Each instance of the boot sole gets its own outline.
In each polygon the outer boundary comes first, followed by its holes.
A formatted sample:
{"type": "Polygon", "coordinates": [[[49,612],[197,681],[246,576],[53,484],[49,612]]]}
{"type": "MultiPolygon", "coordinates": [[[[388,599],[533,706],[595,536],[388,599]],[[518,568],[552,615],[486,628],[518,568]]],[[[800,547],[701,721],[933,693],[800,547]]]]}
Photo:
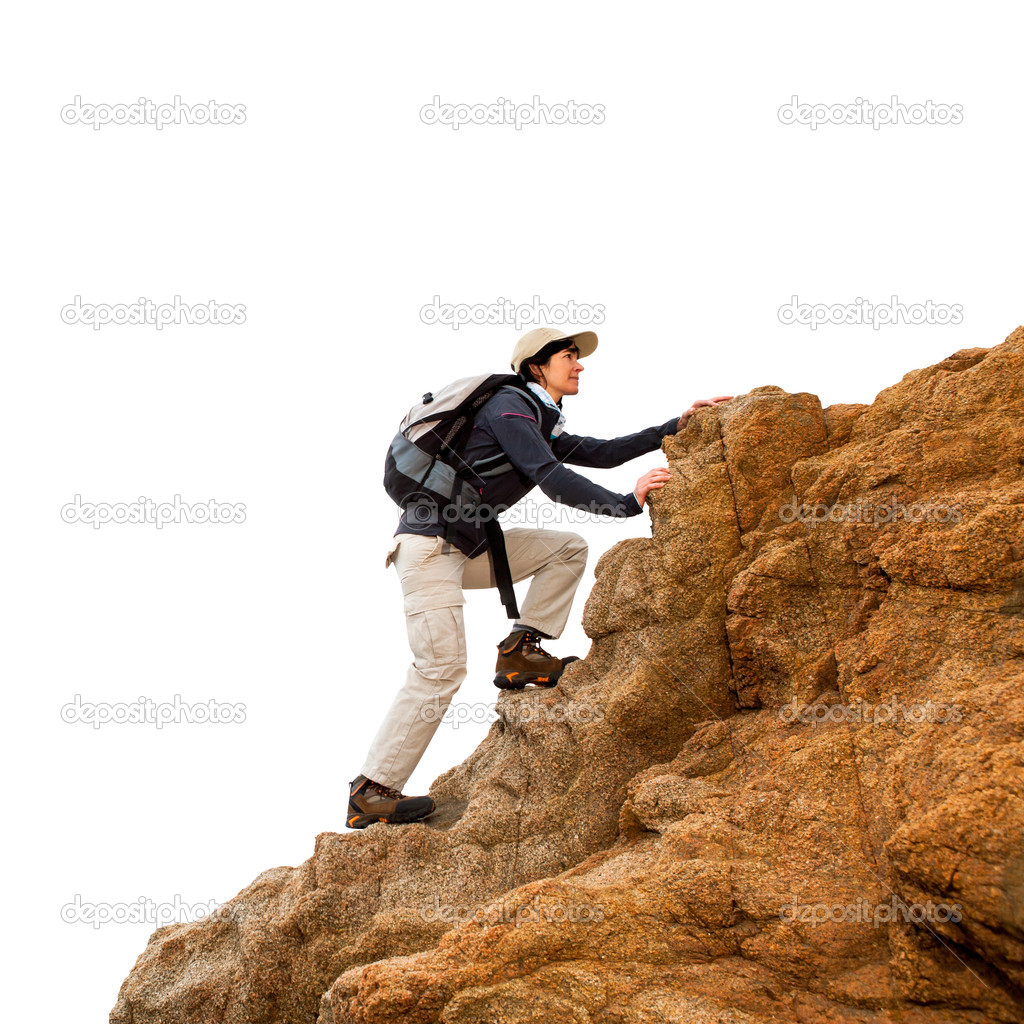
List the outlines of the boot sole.
{"type": "Polygon", "coordinates": [[[346,822],[348,828],[363,829],[376,822],[395,824],[407,823],[427,817],[436,810],[436,805],[425,812],[415,812],[394,813],[390,815],[378,815],[372,814],[350,815],[346,822]]]}
{"type": "Polygon", "coordinates": [[[493,680],[494,685],[500,689],[513,690],[523,690],[528,683],[544,688],[549,688],[555,686],[568,665],[575,661],[580,660],[579,656],[571,656],[564,659],[561,669],[557,672],[547,676],[514,673],[510,674],[504,673],[497,673],[493,680]]]}

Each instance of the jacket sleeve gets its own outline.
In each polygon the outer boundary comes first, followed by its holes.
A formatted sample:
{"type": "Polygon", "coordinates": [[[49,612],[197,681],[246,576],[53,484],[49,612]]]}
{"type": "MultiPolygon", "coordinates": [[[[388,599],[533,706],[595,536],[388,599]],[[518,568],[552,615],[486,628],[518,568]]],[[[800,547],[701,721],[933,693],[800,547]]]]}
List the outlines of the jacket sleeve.
{"type": "Polygon", "coordinates": [[[622,518],[639,515],[643,510],[634,493],[618,494],[564,467],[544,440],[534,413],[524,400],[512,397],[488,407],[489,414],[483,426],[503,449],[512,465],[523,477],[537,485],[551,500],[600,515],[622,518]]]}
{"type": "Polygon", "coordinates": [[[604,440],[586,436],[578,436],[564,433],[555,439],[551,449],[559,462],[593,468],[614,468],[643,454],[658,450],[664,437],[676,434],[679,417],[675,416],[661,425],[647,428],[632,434],[609,440],[604,440]]]}

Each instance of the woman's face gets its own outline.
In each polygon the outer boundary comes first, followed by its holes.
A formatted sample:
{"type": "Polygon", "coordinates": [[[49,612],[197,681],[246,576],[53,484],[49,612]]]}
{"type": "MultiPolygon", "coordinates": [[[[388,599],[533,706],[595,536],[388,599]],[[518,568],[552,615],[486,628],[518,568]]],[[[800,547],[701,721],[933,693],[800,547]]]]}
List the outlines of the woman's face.
{"type": "Polygon", "coordinates": [[[547,363],[540,367],[544,375],[545,387],[556,401],[565,395],[576,395],[579,390],[579,376],[584,368],[578,359],[578,350],[574,344],[568,348],[554,353],[547,363]]]}

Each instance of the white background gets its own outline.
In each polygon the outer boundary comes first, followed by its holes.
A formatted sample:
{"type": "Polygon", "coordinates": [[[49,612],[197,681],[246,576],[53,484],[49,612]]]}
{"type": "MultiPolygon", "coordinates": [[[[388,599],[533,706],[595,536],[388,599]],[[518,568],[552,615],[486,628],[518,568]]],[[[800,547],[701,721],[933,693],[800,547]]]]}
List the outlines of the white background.
{"type": "MultiPolygon", "coordinates": [[[[397,575],[382,564],[396,519],[381,485],[384,452],[403,413],[424,391],[466,374],[504,371],[519,331],[513,324],[449,329],[420,322],[425,302],[531,301],[603,304],[606,314],[578,396],[565,400],[569,431],[611,437],[665,421],[699,398],[772,384],[834,402],[866,402],[905,373],[967,347],[999,344],[1021,318],[1021,11],[1009,5],[887,4],[693,7],[613,4],[277,5],[183,3],[164,8],[119,4],[24,6],[9,18],[5,41],[5,452],[6,850],[14,856],[6,928],[24,960],[6,994],[10,1020],[38,1018],[41,999],[82,1021],[104,1019],[151,926],[62,924],[66,902],[225,901],[267,867],[302,862],[318,832],[343,830],[347,787],[409,662],[397,575]],[[244,326],[65,326],[59,312],[79,294],[85,302],[242,302],[244,326]],[[58,513],[78,493],[85,502],[242,501],[247,517],[240,525],[65,525],[58,513]],[[244,702],[243,725],[65,725],[59,710],[78,693],[86,701],[244,702]],[[443,102],[602,103],[602,126],[426,126],[417,112],[437,94],[443,102]],[[795,294],[808,303],[888,302],[962,304],[961,326],[785,326],[776,313],[795,294]],[[83,103],[242,102],[242,126],[66,126],[58,115],[79,94],[83,103]],[[962,104],[960,126],[782,125],[776,111],[794,95],[809,103],[889,102],[962,104]]],[[[495,591],[468,593],[469,663],[459,701],[493,702],[493,647],[509,628],[495,591]]],[[[597,557],[622,538],[650,534],[648,514],[626,522],[569,523],[591,541],[590,566],[555,654],[588,653],[580,621],[597,557]]],[[[488,725],[441,729],[404,791],[417,794],[478,744],[488,725]]],[[[657,453],[591,477],[623,493],[664,457],[657,453]]]]}

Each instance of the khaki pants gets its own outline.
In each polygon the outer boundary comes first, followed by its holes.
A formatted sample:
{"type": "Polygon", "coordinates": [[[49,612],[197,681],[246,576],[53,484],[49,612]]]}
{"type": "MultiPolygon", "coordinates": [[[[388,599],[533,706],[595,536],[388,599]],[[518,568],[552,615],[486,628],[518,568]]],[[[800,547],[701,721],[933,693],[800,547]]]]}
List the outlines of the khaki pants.
{"type": "MultiPolygon", "coordinates": [[[[440,537],[399,533],[393,540],[384,565],[395,564],[402,587],[408,638],[413,657],[404,684],[395,697],[373,741],[360,772],[368,778],[400,790],[411,775],[432,738],[443,715],[468,672],[463,611],[464,589],[497,588],[487,551],[471,559],[440,537]]],[[[564,631],[575,593],[586,567],[588,547],[585,539],[572,532],[516,527],[503,531],[513,582],[533,576],[517,621],[557,638],[564,631]]]]}

